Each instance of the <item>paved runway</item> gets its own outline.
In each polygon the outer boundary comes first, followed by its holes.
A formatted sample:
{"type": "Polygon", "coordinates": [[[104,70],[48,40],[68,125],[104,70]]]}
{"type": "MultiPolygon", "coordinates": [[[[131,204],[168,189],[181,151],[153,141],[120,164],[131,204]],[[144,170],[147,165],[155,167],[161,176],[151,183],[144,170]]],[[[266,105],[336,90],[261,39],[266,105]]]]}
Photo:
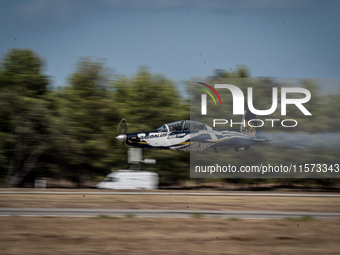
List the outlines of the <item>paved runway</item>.
{"type": "MultiPolygon", "coordinates": [[[[103,209],[47,208],[0,208],[0,216],[26,216],[49,217],[95,217],[101,215],[116,217],[136,216],[137,217],[208,217],[231,218],[263,219],[276,218],[294,218],[306,216],[316,218],[340,218],[340,213],[314,212],[271,211],[236,211],[200,210],[168,210],[146,209],[103,209]]],[[[171,196],[248,196],[285,197],[340,197],[340,194],[310,193],[279,193],[245,192],[196,192],[142,191],[81,191],[58,191],[36,190],[11,191],[1,190],[0,194],[12,194],[61,195],[108,195],[112,196],[119,195],[148,195],[171,196]]]]}
{"type": "Polygon", "coordinates": [[[117,191],[95,191],[91,192],[87,191],[42,191],[36,190],[38,191],[0,191],[0,194],[38,194],[45,195],[43,194],[58,195],[161,195],[159,196],[165,195],[170,196],[168,195],[179,196],[256,196],[279,197],[339,197],[340,199],[340,194],[335,194],[313,193],[273,193],[251,192],[181,192],[173,191],[175,192],[164,191],[166,192],[158,191],[154,192],[154,191],[147,192],[139,191],[123,191],[125,192],[117,191]]]}
{"type": "Polygon", "coordinates": [[[312,212],[270,211],[227,211],[205,210],[168,210],[146,209],[90,209],[68,208],[0,208],[0,216],[14,216],[59,217],[96,217],[102,215],[114,217],[177,217],[181,218],[186,217],[206,217],[229,218],[258,219],[283,218],[297,218],[302,217],[325,218],[329,219],[340,218],[340,213],[312,212]]]}

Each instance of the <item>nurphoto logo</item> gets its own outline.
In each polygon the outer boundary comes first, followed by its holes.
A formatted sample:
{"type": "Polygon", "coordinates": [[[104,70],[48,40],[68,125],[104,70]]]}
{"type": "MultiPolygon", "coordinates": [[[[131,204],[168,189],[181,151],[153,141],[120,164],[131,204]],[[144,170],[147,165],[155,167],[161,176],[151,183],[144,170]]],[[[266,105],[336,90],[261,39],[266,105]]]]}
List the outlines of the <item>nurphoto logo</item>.
{"type": "MultiPolygon", "coordinates": [[[[305,88],[291,87],[281,87],[280,99],[281,116],[287,116],[287,105],[295,105],[297,109],[301,111],[306,116],[312,116],[311,112],[303,105],[311,99],[311,94],[309,90],[305,88]],[[301,98],[294,98],[295,95],[304,96],[301,98]]],[[[223,106],[220,95],[215,89],[227,89],[226,92],[231,92],[233,109],[233,115],[244,115],[245,111],[245,96],[241,89],[235,85],[229,84],[215,84],[214,87],[204,83],[198,82],[200,84],[211,90],[219,100],[221,106],[223,106]]],[[[254,122],[258,124],[255,127],[262,127],[266,122],[270,123],[273,128],[275,122],[280,122],[282,127],[295,127],[299,123],[294,119],[286,119],[282,120],[278,119],[251,119],[246,124],[244,119],[242,122],[236,122],[231,119],[230,121],[220,118],[222,119],[213,119],[213,126],[230,123],[230,127],[236,124],[252,126],[254,122]]],[[[272,87],[272,101],[270,109],[255,109],[254,104],[253,87],[247,87],[247,109],[255,116],[267,116],[275,112],[278,106],[278,87],[272,87]]],[[[217,106],[216,100],[211,92],[205,88],[197,87],[206,93],[201,95],[201,115],[208,115],[207,102],[207,94],[212,98],[216,106],[217,106]]]]}

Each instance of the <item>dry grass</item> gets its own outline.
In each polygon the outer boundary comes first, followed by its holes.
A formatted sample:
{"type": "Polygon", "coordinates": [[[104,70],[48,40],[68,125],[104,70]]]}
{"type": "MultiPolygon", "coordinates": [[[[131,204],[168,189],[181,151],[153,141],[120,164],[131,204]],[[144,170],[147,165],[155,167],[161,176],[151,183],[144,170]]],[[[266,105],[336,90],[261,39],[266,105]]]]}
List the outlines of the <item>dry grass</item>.
{"type": "MultiPolygon", "coordinates": [[[[274,220],[251,220],[206,218],[193,213],[191,218],[138,218],[134,217],[112,218],[104,215],[92,218],[11,217],[0,217],[0,254],[6,255],[15,254],[35,255],[44,254],[77,254],[81,255],[92,254],[179,254],[183,255],[190,254],[202,255],[209,254],[262,254],[282,254],[287,255],[294,254],[339,254],[340,248],[340,220],[317,220],[309,218],[302,218],[298,221],[286,219],[274,220]]],[[[263,197],[223,196],[131,195],[93,195],[73,194],[69,195],[41,194],[0,194],[0,207],[87,208],[118,208],[154,209],[223,210],[262,210],[340,212],[340,198],[316,197],[263,197]]]]}
{"type": "Polygon", "coordinates": [[[183,209],[194,210],[262,210],[321,212],[340,212],[340,197],[269,197],[221,196],[190,196],[186,195],[182,196],[172,195],[112,195],[111,195],[90,195],[74,194],[70,195],[38,194],[0,194],[0,207],[50,208],[96,208],[119,209],[175,209],[179,210],[183,209]]]}
{"type": "Polygon", "coordinates": [[[211,254],[259,254],[263,255],[270,254],[282,254],[287,255],[294,254],[339,254],[340,246],[339,238],[340,234],[340,220],[314,220],[300,221],[278,220],[240,220],[193,218],[182,219],[144,218],[108,218],[104,217],[92,218],[41,218],[19,217],[1,217],[0,222],[0,253],[4,255],[15,254],[35,255],[44,254],[77,254],[81,255],[92,254],[179,254],[183,255],[190,254],[202,255],[211,254]]]}

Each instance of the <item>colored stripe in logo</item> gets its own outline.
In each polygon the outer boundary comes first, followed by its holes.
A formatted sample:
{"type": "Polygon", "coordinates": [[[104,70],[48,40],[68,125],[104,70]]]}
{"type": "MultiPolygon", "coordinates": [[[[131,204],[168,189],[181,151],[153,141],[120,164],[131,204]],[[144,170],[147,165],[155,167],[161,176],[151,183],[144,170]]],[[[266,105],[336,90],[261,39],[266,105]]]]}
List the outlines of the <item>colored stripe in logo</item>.
{"type": "MultiPolygon", "coordinates": [[[[216,90],[214,88],[207,84],[200,82],[196,82],[198,83],[205,86],[214,92],[215,94],[218,98],[220,102],[220,103],[222,107],[222,102],[220,97],[216,90]]],[[[216,106],[216,102],[214,98],[211,93],[210,94],[207,90],[203,89],[201,90],[203,90],[209,94],[213,99],[215,103],[216,106]]]]}
{"type": "Polygon", "coordinates": [[[210,96],[213,100],[215,104],[216,107],[217,105],[216,100],[215,99],[211,93],[207,90],[203,88],[197,87],[197,88],[202,90],[206,92],[206,93],[210,95],[210,96]]]}

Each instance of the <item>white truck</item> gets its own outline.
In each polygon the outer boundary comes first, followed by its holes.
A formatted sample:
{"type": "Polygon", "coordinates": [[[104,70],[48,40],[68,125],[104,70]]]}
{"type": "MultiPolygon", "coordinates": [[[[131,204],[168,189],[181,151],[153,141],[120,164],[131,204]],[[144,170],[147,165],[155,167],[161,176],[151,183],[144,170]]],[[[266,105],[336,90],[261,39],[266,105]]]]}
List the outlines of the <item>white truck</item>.
{"type": "Polygon", "coordinates": [[[110,189],[157,189],[158,185],[158,174],[154,173],[155,172],[128,170],[118,170],[107,175],[105,179],[101,182],[96,185],[97,188],[110,189]]]}

